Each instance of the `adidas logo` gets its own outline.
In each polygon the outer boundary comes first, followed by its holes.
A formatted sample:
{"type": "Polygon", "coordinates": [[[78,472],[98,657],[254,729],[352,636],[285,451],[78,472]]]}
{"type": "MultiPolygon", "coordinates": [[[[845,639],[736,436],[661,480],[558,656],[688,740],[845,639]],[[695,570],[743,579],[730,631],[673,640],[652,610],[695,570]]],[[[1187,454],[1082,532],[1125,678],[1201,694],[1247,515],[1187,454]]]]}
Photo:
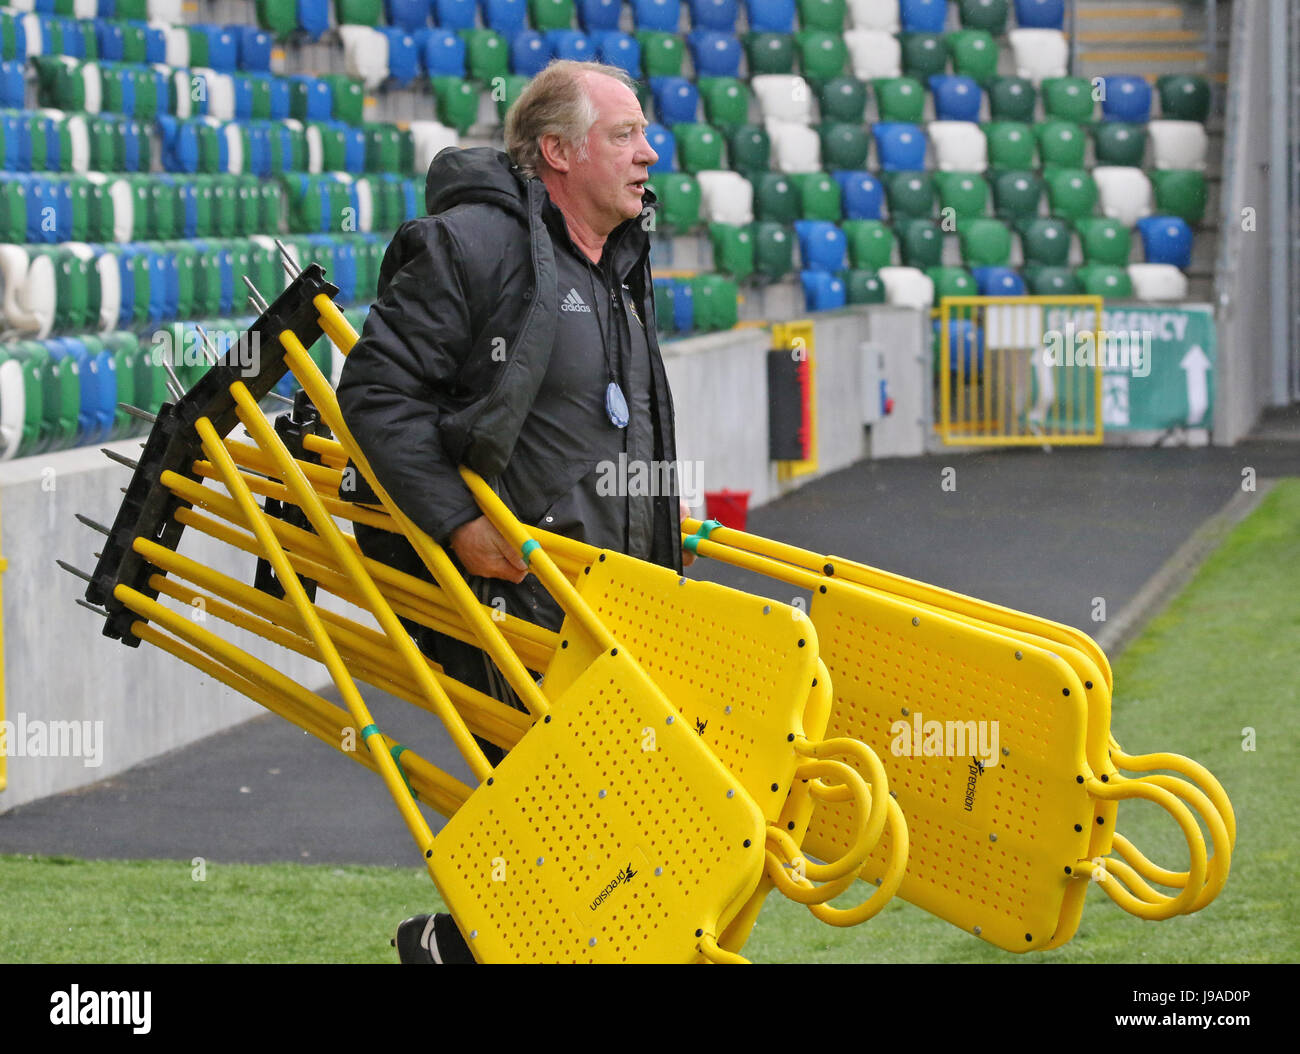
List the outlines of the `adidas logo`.
{"type": "Polygon", "coordinates": [[[581,312],[590,313],[591,309],[583,300],[575,289],[571,288],[569,292],[561,302],[560,310],[570,312],[581,312]]]}

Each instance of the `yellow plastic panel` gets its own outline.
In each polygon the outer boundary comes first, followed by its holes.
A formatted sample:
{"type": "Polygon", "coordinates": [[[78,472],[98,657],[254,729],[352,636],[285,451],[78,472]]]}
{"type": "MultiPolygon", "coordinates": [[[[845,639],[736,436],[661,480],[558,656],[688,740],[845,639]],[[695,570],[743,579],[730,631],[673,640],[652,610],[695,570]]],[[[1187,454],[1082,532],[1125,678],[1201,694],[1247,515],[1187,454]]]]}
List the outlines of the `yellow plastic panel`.
{"type": "Polygon", "coordinates": [[[430,870],[478,960],[488,962],[689,962],[698,957],[701,936],[717,938],[757,887],[763,865],[764,819],[754,803],[622,647],[597,657],[555,703],[547,719],[535,724],[438,834],[430,870]],[[651,732],[654,749],[644,749],[651,732]]]}
{"type": "MultiPolygon", "coordinates": [[[[814,597],[811,616],[819,628],[823,659],[830,671],[835,702],[826,734],[859,737],[881,757],[908,825],[911,852],[899,896],[1007,950],[1024,951],[1044,946],[1056,932],[1073,870],[1088,847],[1095,810],[1087,787],[1077,779],[1090,775],[1084,754],[1088,719],[1083,688],[1068,664],[1048,652],[892,598],[836,582],[814,597]],[[919,722],[923,733],[919,750],[902,738],[902,724],[913,730],[919,722]],[[982,767],[970,754],[981,744],[997,751],[982,767]],[[926,736],[933,721],[953,732],[940,743],[926,736]],[[980,722],[986,722],[983,744],[977,734],[980,722]]],[[[803,846],[823,859],[841,854],[847,827],[842,805],[818,800],[803,846]]],[[[886,837],[860,872],[869,881],[881,876],[888,849],[886,837]]]]}

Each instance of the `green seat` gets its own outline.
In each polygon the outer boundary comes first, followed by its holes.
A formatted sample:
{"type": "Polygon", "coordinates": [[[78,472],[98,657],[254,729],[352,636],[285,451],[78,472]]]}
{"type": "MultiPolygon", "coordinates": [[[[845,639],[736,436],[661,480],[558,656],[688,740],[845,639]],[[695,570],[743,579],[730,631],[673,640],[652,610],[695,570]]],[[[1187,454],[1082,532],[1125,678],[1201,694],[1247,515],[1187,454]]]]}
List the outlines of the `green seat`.
{"type": "Polygon", "coordinates": [[[574,0],[529,0],[528,6],[533,28],[543,33],[549,30],[572,28],[574,21],[574,0]]]}
{"type": "Polygon", "coordinates": [[[933,176],[938,189],[941,214],[941,225],[947,231],[955,230],[956,226],[945,222],[950,218],[957,222],[982,217],[988,212],[989,186],[981,174],[961,172],[938,172],[933,176]]]}
{"type": "Polygon", "coordinates": [[[206,67],[210,66],[209,50],[209,39],[206,33],[195,27],[187,27],[186,31],[189,39],[189,63],[191,68],[206,67]]]}
{"type": "Polygon", "coordinates": [[[1047,120],[1035,126],[1035,135],[1044,168],[1068,168],[1075,169],[1083,167],[1086,153],[1086,138],[1082,128],[1078,125],[1065,120],[1047,120]]]}
{"type": "Polygon", "coordinates": [[[347,148],[347,134],[343,128],[332,122],[309,122],[308,127],[314,129],[319,136],[322,149],[322,170],[326,172],[346,170],[347,148]]]}
{"type": "Polygon", "coordinates": [[[1038,215],[1044,188],[1041,180],[1037,174],[1030,170],[1018,171],[1010,170],[997,173],[992,181],[994,212],[999,218],[1012,221],[1032,218],[1038,215]]]}
{"type": "Polygon", "coordinates": [[[749,227],[720,223],[709,223],[709,232],[715,269],[738,280],[744,280],[752,274],[755,266],[753,237],[749,227]]]}
{"type": "Polygon", "coordinates": [[[1101,264],[1088,264],[1076,270],[1076,278],[1081,284],[1085,294],[1117,299],[1127,299],[1133,296],[1132,286],[1130,276],[1125,268],[1101,264]]]}
{"type": "MultiPolygon", "coordinates": [[[[765,74],[779,74],[788,75],[793,73],[795,62],[795,37],[791,34],[763,32],[745,34],[744,45],[750,76],[765,74]]],[[[643,42],[643,53],[646,48],[643,42]]]]}
{"type": "Polygon", "coordinates": [[[883,174],[891,219],[896,223],[903,218],[928,218],[934,213],[936,194],[933,178],[927,172],[896,172],[883,174]]]}
{"type": "Polygon", "coordinates": [[[1118,221],[1110,218],[1086,218],[1077,222],[1074,227],[1079,236],[1085,262],[1124,266],[1129,262],[1131,251],[1131,231],[1118,221]]]}
{"type": "Polygon", "coordinates": [[[1097,187],[1090,173],[1081,169],[1063,169],[1046,170],[1045,174],[1051,211],[1054,215],[1074,222],[1092,215],[1098,199],[1097,187]]]}
{"type": "Polygon", "coordinates": [[[877,101],[878,119],[883,122],[922,123],[925,103],[925,92],[921,82],[912,77],[878,78],[873,85],[877,101]]]}
{"type": "Polygon", "coordinates": [[[1034,296],[1061,296],[1078,295],[1083,292],[1082,284],[1073,271],[1064,267],[1043,266],[1025,268],[1024,275],[1034,296]]]}
{"type": "Polygon", "coordinates": [[[679,168],[691,173],[722,169],[724,140],[719,131],[705,123],[678,123],[672,129],[676,145],[679,168]]]}
{"type": "Polygon", "coordinates": [[[1060,219],[1035,217],[1021,223],[1018,228],[1020,234],[1022,254],[1026,267],[1030,265],[1064,267],[1069,258],[1071,243],[1071,228],[1060,219]]]}
{"type": "Polygon", "coordinates": [[[1104,122],[1094,127],[1094,151],[1097,165],[1141,167],[1146,147],[1147,133],[1144,125],[1119,122],[1104,122]]]}
{"type": "MultiPolygon", "coordinates": [[[[198,251],[185,242],[177,242],[171,248],[175,259],[178,285],[177,318],[189,319],[194,317],[195,299],[195,282],[197,269],[198,251]]],[[[258,285],[262,290],[269,287],[258,285]]]]}
{"type": "Polygon", "coordinates": [[[1037,97],[1037,91],[1031,82],[1023,78],[1012,76],[1002,76],[993,78],[988,87],[989,105],[991,119],[995,121],[1011,121],[1029,123],[1034,122],[1037,97]]]}
{"type": "Polygon", "coordinates": [[[1006,266],[1010,258],[1011,248],[1011,231],[1001,220],[980,218],[960,224],[959,235],[963,260],[966,266],[971,268],[988,266],[999,267],[1006,266]]]}
{"type": "Polygon", "coordinates": [[[22,182],[0,176],[0,241],[20,244],[26,242],[26,222],[27,218],[26,187],[22,182]]]}
{"type": "Polygon", "coordinates": [[[843,276],[846,292],[846,302],[850,304],[877,304],[885,302],[886,291],[883,284],[874,271],[854,268],[844,272],[843,276]]]}
{"type": "MultiPolygon", "coordinates": [[[[518,98],[529,81],[528,76],[513,74],[505,74],[492,83],[492,98],[496,102],[499,119],[504,122],[506,113],[518,98]]],[[[370,168],[368,159],[368,170],[375,171],[394,170],[397,166],[396,159],[392,165],[386,168],[370,168]]],[[[397,152],[396,138],[394,138],[394,152],[397,152]]]]}
{"type": "Polygon", "coordinates": [[[69,176],[72,218],[71,233],[71,240],[75,242],[84,242],[90,239],[90,225],[91,184],[85,176],[69,176]]]}
{"type": "Polygon", "coordinates": [[[472,83],[462,78],[453,76],[441,76],[430,78],[437,104],[438,119],[444,124],[456,128],[461,135],[466,134],[477,118],[479,102],[479,94],[472,83]]]}
{"type": "Polygon", "coordinates": [[[692,290],[695,328],[705,332],[714,332],[733,328],[737,324],[739,298],[738,289],[734,281],[724,276],[715,274],[697,275],[690,280],[692,290]]]}
{"type": "Polygon", "coordinates": [[[42,452],[42,424],[44,416],[42,375],[49,352],[36,341],[22,341],[7,345],[3,353],[18,363],[21,371],[24,402],[24,418],[16,456],[23,457],[42,452]]]}
{"type": "Polygon", "coordinates": [[[1035,139],[1032,127],[1027,123],[1015,121],[993,121],[982,126],[987,141],[989,167],[994,170],[1025,170],[1035,168],[1035,139]]]}
{"type": "Polygon", "coordinates": [[[863,125],[840,122],[822,123],[818,130],[821,143],[822,165],[829,170],[842,170],[858,171],[866,169],[869,149],[867,134],[863,125]]]}
{"type": "Polygon", "coordinates": [[[510,73],[508,48],[505,39],[492,29],[476,28],[463,30],[459,33],[466,43],[466,62],[469,77],[485,82],[490,83],[494,77],[503,77],[510,73]]]}
{"type": "MultiPolygon", "coordinates": [[[[382,123],[368,123],[363,126],[363,133],[366,139],[366,171],[371,172],[395,171],[398,167],[400,155],[397,130],[390,125],[382,123]]],[[[528,80],[523,77],[514,77],[509,80],[521,82],[520,86],[528,80]]],[[[499,110],[502,104],[498,101],[499,110]]]]}
{"type": "Polygon", "coordinates": [[[733,129],[727,137],[731,167],[753,181],[756,174],[770,170],[770,140],[766,131],[761,125],[747,125],[733,129]]]}
{"type": "Polygon", "coordinates": [[[802,28],[819,30],[840,34],[845,28],[845,18],[847,7],[845,0],[798,0],[799,23],[802,28]]]}
{"type": "Polygon", "coordinates": [[[1045,78],[1041,85],[1045,116],[1073,122],[1077,124],[1090,124],[1094,119],[1095,104],[1092,93],[1092,86],[1088,80],[1078,77],[1045,78]]]}
{"type": "Polygon", "coordinates": [[[48,355],[42,362],[41,372],[43,417],[41,428],[41,444],[44,451],[68,448],[75,442],[81,403],[80,380],[75,361],[70,357],[56,359],[48,355]]]}
{"type": "Polygon", "coordinates": [[[1209,116],[1211,97],[1209,82],[1202,76],[1183,74],[1172,74],[1159,77],[1156,83],[1156,90],[1160,100],[1161,117],[1165,119],[1184,120],[1205,123],[1209,116]]]}
{"type": "Polygon", "coordinates": [[[674,320],[675,288],[675,282],[655,280],[653,294],[657,329],[662,335],[672,334],[675,330],[674,320]]]}
{"type": "Polygon", "coordinates": [[[906,266],[927,270],[941,265],[943,252],[943,235],[937,225],[926,219],[909,219],[895,224],[899,239],[902,262],[906,266]]]}
{"type": "Polygon", "coordinates": [[[147,185],[149,197],[149,226],[151,237],[168,241],[178,236],[177,196],[171,188],[151,179],[147,185]]]}
{"type": "Polygon", "coordinates": [[[996,37],[1005,33],[1008,14],[1008,0],[959,0],[959,14],[962,26],[968,29],[978,29],[986,31],[996,37]]]}
{"type": "Polygon", "coordinates": [[[794,239],[791,229],[780,222],[761,220],[750,225],[754,246],[755,274],[776,281],[783,279],[792,272],[794,239]]]}
{"type": "Polygon", "coordinates": [[[967,28],[947,34],[945,41],[954,72],[972,78],[983,87],[987,87],[997,75],[998,57],[998,47],[992,35],[983,29],[967,28]]]}
{"type": "MultiPolygon", "coordinates": [[[[124,17],[130,18],[121,14],[121,4],[118,3],[118,24],[122,30],[122,59],[123,63],[138,64],[146,62],[148,55],[148,41],[146,26],[143,22],[136,24],[121,21],[124,17]]],[[[140,19],[148,17],[141,14],[140,19]]]]}
{"type": "Polygon", "coordinates": [[[801,218],[799,190],[790,176],[780,173],[767,172],[760,174],[754,185],[754,205],[755,215],[758,220],[787,224],[791,224],[797,219],[801,218]]]}
{"type": "Polygon", "coordinates": [[[978,290],[972,274],[966,268],[938,266],[929,268],[926,272],[934,286],[934,295],[936,304],[944,297],[962,297],[978,295],[978,290]]]}
{"type": "Polygon", "coordinates": [[[800,218],[807,220],[820,220],[839,223],[842,213],[842,193],[839,183],[826,172],[816,172],[792,176],[798,187],[800,206],[800,218]]]}
{"type": "Polygon", "coordinates": [[[213,234],[218,237],[229,238],[234,237],[241,228],[238,217],[239,209],[239,201],[234,180],[230,175],[218,175],[213,181],[213,205],[212,220],[213,234]]]}
{"type": "Polygon", "coordinates": [[[382,5],[381,0],[335,0],[335,11],[338,24],[353,24],[376,27],[382,23],[382,5]]]}
{"type": "Polygon", "coordinates": [[[821,85],[819,96],[821,116],[824,121],[833,121],[860,124],[864,123],[867,98],[867,89],[865,83],[851,76],[842,76],[833,78],[821,85]]]}
{"type": "Polygon", "coordinates": [[[646,78],[661,76],[681,76],[684,48],[681,37],[671,33],[656,31],[640,31],[635,34],[641,49],[643,70],[646,78]]]}
{"type": "Polygon", "coordinates": [[[698,183],[692,175],[674,172],[658,175],[651,185],[659,199],[660,206],[655,217],[655,229],[673,233],[680,233],[696,227],[700,221],[701,191],[698,183]]]}
{"type": "Polygon", "coordinates": [[[892,264],[896,239],[894,233],[886,223],[878,220],[851,220],[843,223],[842,228],[845,234],[849,259],[854,268],[874,272],[892,264]]]}
{"type": "Polygon", "coordinates": [[[1154,190],[1157,212],[1161,215],[1179,216],[1193,227],[1203,222],[1207,203],[1207,186],[1205,172],[1190,170],[1157,170],[1149,173],[1154,190]]]}
{"type": "Polygon", "coordinates": [[[846,69],[848,58],[847,48],[841,33],[805,29],[796,34],[796,46],[799,53],[801,70],[804,77],[814,87],[843,74],[846,69]]]}
{"type": "Polygon", "coordinates": [[[943,34],[937,33],[903,33],[901,37],[901,65],[904,74],[924,82],[931,76],[945,72],[948,56],[943,34]]]}
{"type": "Polygon", "coordinates": [[[324,78],[330,84],[332,91],[332,115],[334,119],[353,126],[362,125],[365,94],[363,82],[359,79],[335,73],[324,78]]]}
{"type": "Polygon", "coordinates": [[[748,120],[750,99],[748,87],[739,79],[727,77],[700,78],[698,85],[708,123],[724,133],[745,124],[748,120]]]}

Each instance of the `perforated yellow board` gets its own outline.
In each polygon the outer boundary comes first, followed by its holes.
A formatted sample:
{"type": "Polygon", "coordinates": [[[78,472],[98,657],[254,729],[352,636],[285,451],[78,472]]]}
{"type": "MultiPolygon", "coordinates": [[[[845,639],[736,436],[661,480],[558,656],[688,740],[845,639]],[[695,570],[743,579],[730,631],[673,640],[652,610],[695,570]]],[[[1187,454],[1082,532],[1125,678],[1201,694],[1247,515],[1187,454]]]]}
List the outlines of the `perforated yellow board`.
{"type": "Polygon", "coordinates": [[[624,650],[599,655],[555,702],[548,719],[533,726],[439,833],[429,870],[480,962],[688,962],[697,959],[701,934],[719,936],[758,886],[764,855],[764,820],[756,805],[624,650]],[[653,749],[645,749],[648,731],[654,733],[653,749]]]}
{"type": "MultiPolygon", "coordinates": [[[[885,761],[891,787],[907,819],[912,844],[900,896],[1007,950],[1024,951],[1045,946],[1057,929],[1072,871],[1088,848],[1094,814],[1092,798],[1080,779],[1090,774],[1085,757],[1087,714],[1083,688],[1070,665],[1046,651],[899,600],[842,583],[829,583],[825,593],[815,593],[810,616],[821,629],[822,657],[830,671],[835,702],[826,734],[860,737],[885,761]]],[[[804,846],[819,857],[842,852],[845,824],[841,805],[817,801],[804,846]]],[[[889,844],[885,839],[861,871],[868,880],[879,876],[889,844]]]]}

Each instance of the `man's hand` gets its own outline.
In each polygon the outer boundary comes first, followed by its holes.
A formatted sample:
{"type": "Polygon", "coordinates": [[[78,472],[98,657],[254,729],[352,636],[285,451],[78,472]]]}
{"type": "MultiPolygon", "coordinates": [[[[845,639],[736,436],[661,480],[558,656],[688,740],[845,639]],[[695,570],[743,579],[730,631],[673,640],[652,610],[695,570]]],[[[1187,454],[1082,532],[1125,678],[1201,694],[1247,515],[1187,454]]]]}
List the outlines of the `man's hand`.
{"type": "MultiPolygon", "coordinates": [[[[683,500],[679,499],[679,524],[691,517],[691,510],[688,504],[683,500]]],[[[696,561],[696,554],[684,549],[682,553],[683,567],[689,567],[696,561]]]]}
{"type": "Polygon", "coordinates": [[[476,576],[501,579],[515,583],[521,582],[528,572],[521,554],[516,552],[485,516],[481,516],[454,530],[450,537],[450,545],[468,573],[476,576]]]}

